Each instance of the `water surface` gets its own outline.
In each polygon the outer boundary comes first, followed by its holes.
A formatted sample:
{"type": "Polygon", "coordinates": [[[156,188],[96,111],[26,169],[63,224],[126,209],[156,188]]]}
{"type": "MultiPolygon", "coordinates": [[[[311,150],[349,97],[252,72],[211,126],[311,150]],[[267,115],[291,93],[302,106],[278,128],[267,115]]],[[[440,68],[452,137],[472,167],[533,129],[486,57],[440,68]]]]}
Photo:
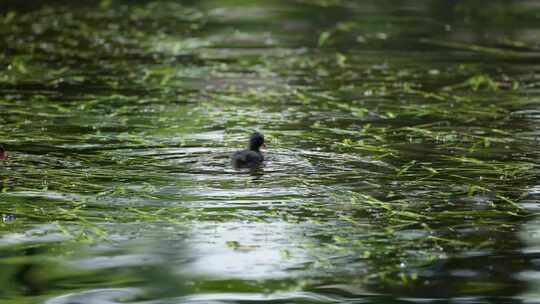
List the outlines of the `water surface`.
{"type": "Polygon", "coordinates": [[[366,1],[204,1],[117,1],[85,2],[39,1],[31,5],[7,0],[0,13],[0,139],[11,157],[0,165],[0,211],[4,219],[0,226],[0,298],[7,303],[384,303],[411,302],[490,303],[496,301],[537,302],[540,294],[538,219],[538,143],[540,47],[538,43],[540,8],[535,1],[366,1]],[[269,142],[264,166],[252,172],[232,169],[228,155],[244,147],[250,132],[262,131],[269,142]]]}

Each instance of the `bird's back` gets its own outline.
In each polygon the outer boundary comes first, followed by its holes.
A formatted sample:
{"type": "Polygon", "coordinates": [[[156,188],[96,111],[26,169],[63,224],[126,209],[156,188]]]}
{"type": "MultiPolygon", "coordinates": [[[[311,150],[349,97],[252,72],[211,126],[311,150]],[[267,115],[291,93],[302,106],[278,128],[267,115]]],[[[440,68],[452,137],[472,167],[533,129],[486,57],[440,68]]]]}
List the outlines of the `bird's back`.
{"type": "Polygon", "coordinates": [[[254,151],[250,150],[241,150],[243,151],[238,151],[233,154],[232,157],[232,163],[234,167],[241,168],[247,168],[254,167],[260,164],[263,160],[264,159],[261,153],[259,152],[254,151]]]}

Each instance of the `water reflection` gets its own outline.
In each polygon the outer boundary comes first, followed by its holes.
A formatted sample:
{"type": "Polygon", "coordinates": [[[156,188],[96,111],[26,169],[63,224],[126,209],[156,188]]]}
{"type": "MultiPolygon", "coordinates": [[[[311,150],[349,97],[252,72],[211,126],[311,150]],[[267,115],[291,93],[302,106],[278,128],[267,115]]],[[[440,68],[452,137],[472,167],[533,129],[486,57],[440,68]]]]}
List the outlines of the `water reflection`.
{"type": "Polygon", "coordinates": [[[420,1],[416,3],[380,1],[280,1],[245,3],[218,1],[142,2],[102,1],[100,5],[60,1],[10,5],[1,15],[0,65],[6,68],[0,79],[0,140],[10,150],[10,160],[1,164],[0,214],[16,216],[0,225],[0,254],[3,267],[0,292],[9,300],[54,303],[144,303],[363,302],[475,302],[531,300],[536,294],[535,226],[537,165],[536,138],[537,128],[535,59],[538,6],[531,1],[420,1]],[[230,154],[243,146],[250,129],[262,130],[271,140],[264,165],[253,171],[238,171],[230,166],[230,154]]]}

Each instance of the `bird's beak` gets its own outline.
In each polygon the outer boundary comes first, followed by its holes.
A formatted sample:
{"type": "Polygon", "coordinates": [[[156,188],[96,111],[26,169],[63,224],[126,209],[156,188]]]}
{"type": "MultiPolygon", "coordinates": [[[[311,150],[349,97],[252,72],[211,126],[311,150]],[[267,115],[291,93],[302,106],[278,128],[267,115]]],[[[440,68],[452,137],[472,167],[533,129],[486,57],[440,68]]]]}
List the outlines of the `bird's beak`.
{"type": "Polygon", "coordinates": [[[262,147],[266,149],[267,147],[266,143],[263,143],[262,147]]]}

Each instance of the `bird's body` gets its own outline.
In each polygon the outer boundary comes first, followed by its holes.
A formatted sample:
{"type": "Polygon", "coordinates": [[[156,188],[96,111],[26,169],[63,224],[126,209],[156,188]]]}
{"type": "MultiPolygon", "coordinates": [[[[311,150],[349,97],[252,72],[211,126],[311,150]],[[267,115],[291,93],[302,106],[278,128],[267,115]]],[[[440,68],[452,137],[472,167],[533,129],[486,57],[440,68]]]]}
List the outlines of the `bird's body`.
{"type": "Polygon", "coordinates": [[[265,147],[264,140],[264,136],[256,131],[250,138],[249,144],[249,148],[245,150],[238,151],[233,154],[231,158],[232,165],[236,168],[253,168],[259,166],[263,162],[264,158],[260,150],[261,146],[265,147]]]}
{"type": "Polygon", "coordinates": [[[232,163],[234,167],[239,168],[250,168],[255,167],[260,164],[261,164],[264,159],[263,154],[259,151],[244,150],[235,152],[232,156],[232,163]]]}

